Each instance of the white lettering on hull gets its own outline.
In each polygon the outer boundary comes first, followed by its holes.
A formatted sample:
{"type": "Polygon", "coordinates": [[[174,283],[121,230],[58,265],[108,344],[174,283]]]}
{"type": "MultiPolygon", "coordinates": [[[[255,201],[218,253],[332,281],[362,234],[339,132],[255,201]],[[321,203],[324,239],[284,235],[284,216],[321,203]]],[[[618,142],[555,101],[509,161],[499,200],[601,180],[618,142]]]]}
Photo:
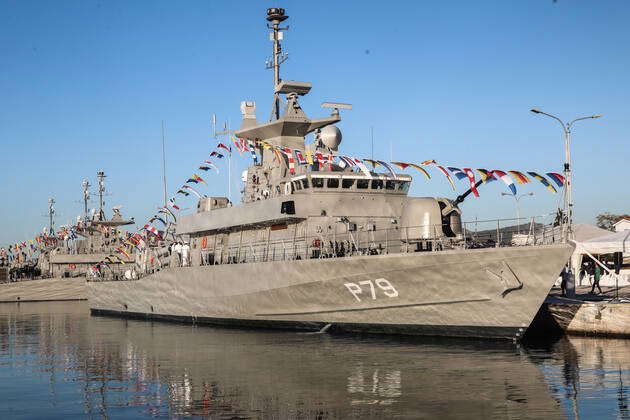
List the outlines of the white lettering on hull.
{"type": "Polygon", "coordinates": [[[363,294],[366,289],[366,298],[371,297],[372,300],[376,300],[382,294],[389,298],[394,298],[399,296],[398,292],[392,284],[386,278],[379,278],[373,281],[369,280],[359,281],[358,283],[348,282],[343,284],[359,303],[363,300],[358,296],[363,294]],[[375,283],[380,291],[380,293],[375,286],[375,283]]]}

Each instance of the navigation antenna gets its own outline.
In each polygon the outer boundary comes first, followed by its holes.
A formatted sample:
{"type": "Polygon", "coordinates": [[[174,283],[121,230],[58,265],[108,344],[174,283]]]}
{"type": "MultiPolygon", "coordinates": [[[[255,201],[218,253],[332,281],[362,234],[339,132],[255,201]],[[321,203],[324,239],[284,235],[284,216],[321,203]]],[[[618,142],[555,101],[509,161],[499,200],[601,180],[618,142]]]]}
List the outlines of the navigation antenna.
{"type": "Polygon", "coordinates": [[[166,168],[165,145],[165,139],[164,120],[161,121],[162,144],[162,159],[163,191],[164,207],[168,206],[167,205],[167,189],[166,172],[166,168]]]}
{"type": "Polygon", "coordinates": [[[97,172],[98,183],[99,203],[99,210],[98,221],[105,221],[104,205],[105,205],[103,198],[110,194],[106,194],[106,190],[104,184],[106,176],[104,171],[97,172]]]}
{"type": "Polygon", "coordinates": [[[225,143],[229,150],[228,155],[228,198],[231,203],[232,201],[231,192],[231,188],[232,162],[232,151],[230,135],[235,131],[230,130],[230,123],[229,119],[224,123],[223,127],[223,131],[217,132],[216,129],[216,117],[214,113],[212,117],[213,126],[213,130],[215,139],[220,135],[225,135],[226,137],[225,143]]]}
{"type": "Polygon", "coordinates": [[[266,64],[266,69],[274,69],[274,101],[270,121],[275,117],[276,120],[280,118],[280,99],[277,87],[280,82],[280,65],[288,59],[288,53],[282,53],[280,41],[283,40],[283,34],[282,30],[288,30],[290,26],[284,27],[279,27],[280,23],[287,19],[290,16],[286,16],[284,8],[269,8],[267,11],[267,19],[272,25],[267,24],[268,28],[274,30],[270,35],[270,40],[273,41],[272,59],[267,59],[266,64]]]}
{"type": "Polygon", "coordinates": [[[54,217],[55,211],[54,206],[55,202],[54,198],[49,198],[48,202],[49,206],[48,212],[49,222],[49,236],[53,236],[54,234],[54,217]]]}

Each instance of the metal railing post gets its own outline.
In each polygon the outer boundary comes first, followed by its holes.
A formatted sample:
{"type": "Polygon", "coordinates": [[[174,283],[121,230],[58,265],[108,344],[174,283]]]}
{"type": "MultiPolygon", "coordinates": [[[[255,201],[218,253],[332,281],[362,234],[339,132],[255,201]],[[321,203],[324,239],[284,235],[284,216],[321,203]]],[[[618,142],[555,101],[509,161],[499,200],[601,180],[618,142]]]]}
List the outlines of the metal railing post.
{"type": "Polygon", "coordinates": [[[269,250],[271,231],[271,227],[268,228],[268,233],[267,238],[265,252],[265,256],[264,260],[266,261],[270,260],[268,259],[269,255],[269,250]]]}
{"type": "Polygon", "coordinates": [[[500,240],[499,236],[500,228],[500,222],[498,218],[497,221],[496,238],[495,248],[500,246],[500,240]]]}
{"type": "Polygon", "coordinates": [[[243,235],[243,230],[241,227],[240,233],[239,242],[236,255],[237,261],[238,264],[240,261],[241,248],[243,235]]]}
{"type": "Polygon", "coordinates": [[[297,222],[294,226],[294,232],[292,246],[292,259],[296,259],[296,241],[298,225],[297,222]]]}

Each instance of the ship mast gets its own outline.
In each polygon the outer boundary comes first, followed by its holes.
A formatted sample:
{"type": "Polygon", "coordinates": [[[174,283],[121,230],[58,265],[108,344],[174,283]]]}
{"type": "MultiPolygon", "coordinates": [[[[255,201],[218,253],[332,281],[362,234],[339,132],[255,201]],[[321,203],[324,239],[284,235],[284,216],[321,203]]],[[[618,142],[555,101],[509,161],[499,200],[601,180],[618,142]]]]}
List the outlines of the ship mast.
{"type": "Polygon", "coordinates": [[[273,43],[272,57],[273,63],[268,60],[266,66],[267,70],[273,68],[274,72],[274,101],[270,120],[276,119],[276,120],[280,118],[280,99],[277,87],[280,82],[280,65],[288,59],[288,54],[282,53],[280,41],[283,39],[283,34],[282,30],[288,30],[290,27],[280,27],[280,23],[289,18],[285,14],[285,10],[282,8],[269,8],[267,11],[267,19],[271,24],[266,26],[274,31],[270,35],[270,39],[273,43]]]}
{"type": "Polygon", "coordinates": [[[54,198],[50,198],[48,201],[49,207],[48,211],[49,223],[49,236],[53,236],[54,234],[54,217],[55,211],[54,206],[55,202],[54,198]]]}
{"type": "Polygon", "coordinates": [[[98,190],[99,196],[99,211],[98,220],[101,221],[105,221],[104,204],[103,198],[105,194],[106,189],[105,191],[104,181],[106,177],[104,171],[100,171],[96,173],[99,180],[98,182],[99,186],[98,190]]]}
{"type": "Polygon", "coordinates": [[[88,203],[90,199],[90,193],[89,188],[91,185],[88,180],[84,180],[82,183],[83,191],[84,212],[85,221],[86,220],[88,220],[88,203]]]}

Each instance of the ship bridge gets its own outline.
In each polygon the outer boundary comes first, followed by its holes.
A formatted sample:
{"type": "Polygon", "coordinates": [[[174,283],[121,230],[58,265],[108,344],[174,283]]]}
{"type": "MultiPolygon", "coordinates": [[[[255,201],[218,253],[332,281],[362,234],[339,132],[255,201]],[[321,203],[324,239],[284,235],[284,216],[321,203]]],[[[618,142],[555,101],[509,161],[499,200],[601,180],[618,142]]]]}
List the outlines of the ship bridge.
{"type": "Polygon", "coordinates": [[[343,192],[355,192],[373,194],[377,193],[398,194],[407,195],[411,184],[412,177],[408,175],[398,175],[396,179],[382,174],[373,174],[371,178],[355,173],[336,173],[308,172],[308,173],[290,178],[284,185],[290,184],[290,186],[286,186],[285,190],[289,189],[291,193],[296,193],[309,191],[318,192],[340,193],[343,192]]]}

